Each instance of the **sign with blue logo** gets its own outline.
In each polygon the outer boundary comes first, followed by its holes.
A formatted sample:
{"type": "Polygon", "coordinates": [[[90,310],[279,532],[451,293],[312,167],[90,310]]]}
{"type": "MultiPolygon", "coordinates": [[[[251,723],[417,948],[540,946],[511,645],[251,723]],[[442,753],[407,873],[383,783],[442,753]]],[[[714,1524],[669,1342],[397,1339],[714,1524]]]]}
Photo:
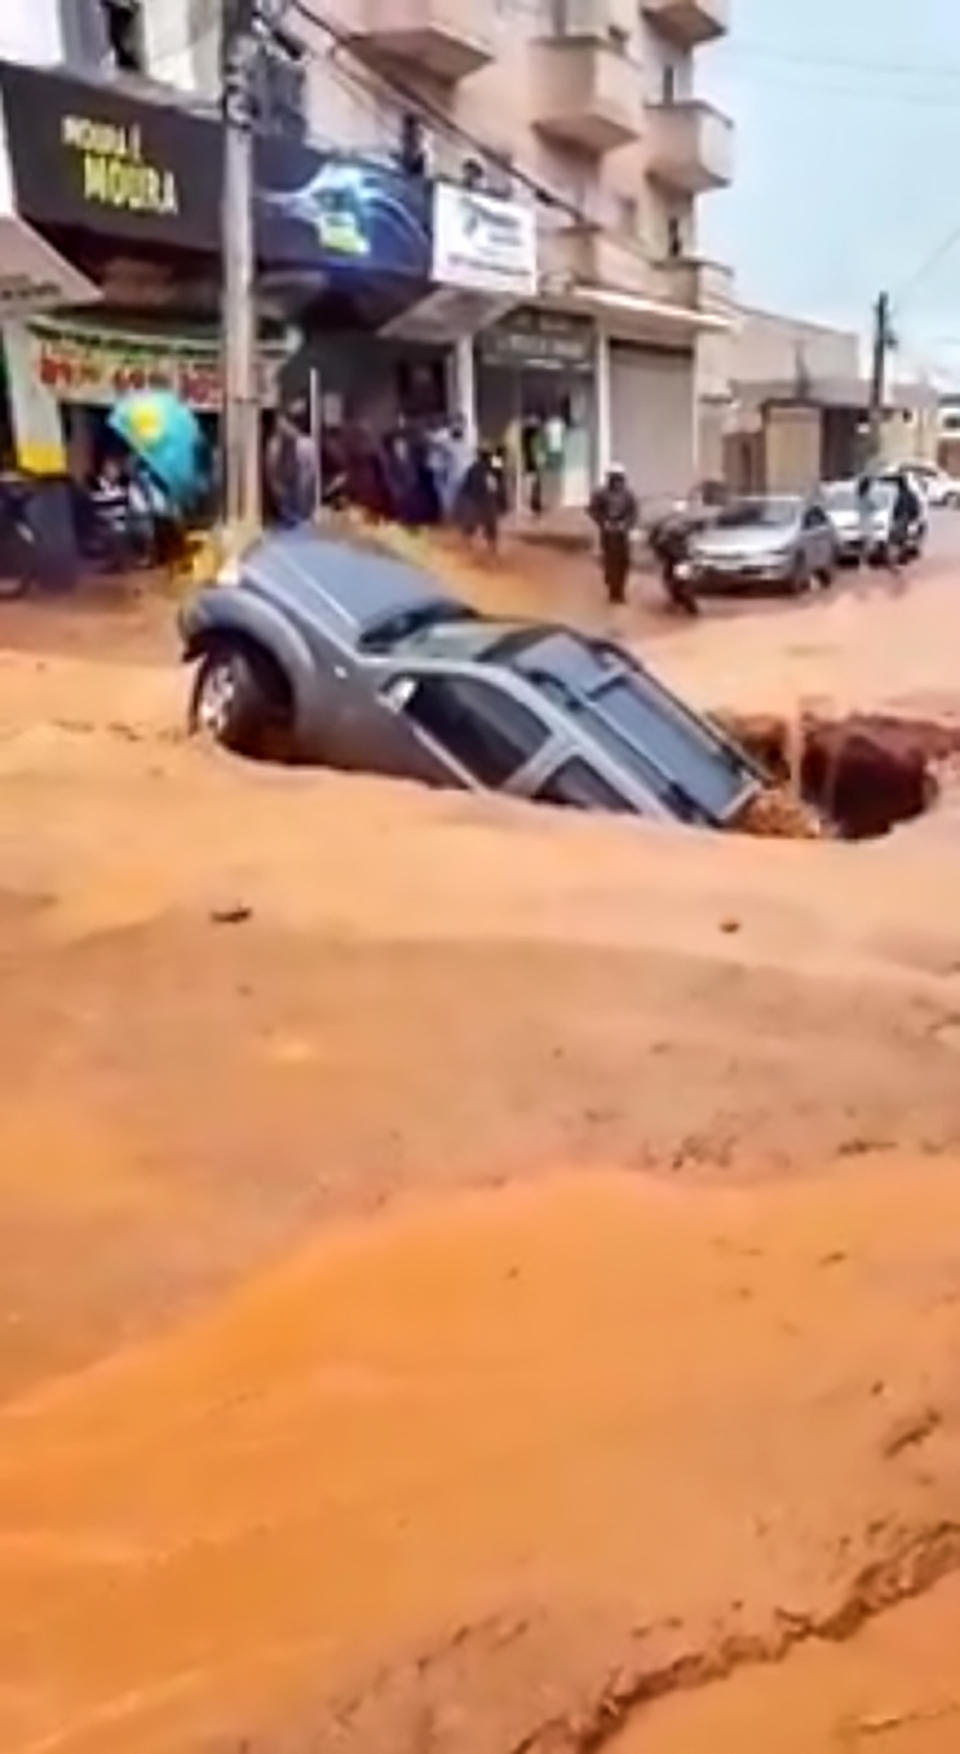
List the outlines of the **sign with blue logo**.
{"type": "Polygon", "coordinates": [[[316,268],[328,275],[387,275],[429,280],[432,254],[431,191],[429,183],[391,166],[358,159],[327,156],[297,142],[265,136],[257,141],[256,169],[258,253],[268,265],[306,272],[316,268]]]}

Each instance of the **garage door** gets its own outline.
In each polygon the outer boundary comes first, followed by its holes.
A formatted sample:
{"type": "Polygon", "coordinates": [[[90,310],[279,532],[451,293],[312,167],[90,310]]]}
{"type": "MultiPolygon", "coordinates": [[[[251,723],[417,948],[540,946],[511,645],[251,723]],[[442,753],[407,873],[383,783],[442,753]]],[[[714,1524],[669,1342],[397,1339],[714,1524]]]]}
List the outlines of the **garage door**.
{"type": "Polygon", "coordinates": [[[642,499],[682,495],[689,491],[695,479],[694,410],[694,366],[692,353],[663,351],[621,342],[611,342],[610,357],[611,457],[627,468],[632,485],[642,499]]]}

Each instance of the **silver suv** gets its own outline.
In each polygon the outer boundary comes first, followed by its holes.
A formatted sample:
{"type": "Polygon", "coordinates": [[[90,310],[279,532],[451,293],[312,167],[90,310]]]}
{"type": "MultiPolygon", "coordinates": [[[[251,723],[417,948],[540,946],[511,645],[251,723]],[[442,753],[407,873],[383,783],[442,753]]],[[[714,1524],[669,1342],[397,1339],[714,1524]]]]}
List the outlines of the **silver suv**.
{"type": "Polygon", "coordinates": [[[305,530],[265,538],[247,554],[236,581],[206,587],[186,607],[180,619],[185,658],[197,664],[190,722],[235,751],[256,755],[279,736],[293,759],[410,778],[441,786],[496,790],[549,803],[715,825],[731,821],[761,787],[761,777],[747,756],[618,647],[556,626],[489,620],[447,595],[431,577],[373,548],[327,539],[305,530]]]}

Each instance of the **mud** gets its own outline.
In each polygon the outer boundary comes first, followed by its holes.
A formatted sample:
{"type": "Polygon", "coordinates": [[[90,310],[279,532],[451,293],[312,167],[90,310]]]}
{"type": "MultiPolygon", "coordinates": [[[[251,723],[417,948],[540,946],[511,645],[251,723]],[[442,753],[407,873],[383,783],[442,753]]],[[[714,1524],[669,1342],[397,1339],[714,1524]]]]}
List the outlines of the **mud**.
{"type": "Polygon", "coordinates": [[[861,712],[837,721],[806,715],[795,721],[776,715],[716,715],[723,729],[752,755],[782,799],[796,798],[800,812],[792,819],[784,802],[782,820],[775,808],[770,832],[813,834],[816,822],[850,840],[878,839],[900,824],[913,821],[935,806],[940,795],[940,773],[960,755],[960,728],[953,724],[861,712]],[[804,817],[802,804],[810,805],[816,816],[804,817]]]}
{"type": "MultiPolygon", "coordinates": [[[[97,610],[45,619],[41,653],[19,608],[0,673],[0,1739],[5,1754],[496,1754],[612,1747],[663,1754],[832,1754],[838,1748],[955,1754],[957,1697],[960,1044],[959,846],[945,809],[873,843],[768,841],[656,829],[328,775],[254,768],[190,747],[182,737],[185,680],[169,659],[167,618],[97,610]]],[[[837,689],[824,722],[862,713],[949,725],[955,580],[933,576],[915,597],[821,606],[663,639],[663,667],[698,700],[791,701],[812,667],[837,689]]]]}

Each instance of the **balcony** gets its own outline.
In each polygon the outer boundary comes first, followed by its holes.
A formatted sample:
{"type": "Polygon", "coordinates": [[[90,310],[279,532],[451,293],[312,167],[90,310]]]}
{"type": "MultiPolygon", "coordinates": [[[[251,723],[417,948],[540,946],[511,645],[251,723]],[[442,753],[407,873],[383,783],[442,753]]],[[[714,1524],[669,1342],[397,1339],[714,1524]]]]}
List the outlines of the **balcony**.
{"type": "Polygon", "coordinates": [[[494,58],[494,47],[483,22],[488,13],[479,0],[359,0],[358,14],[351,33],[351,46],[355,53],[374,63],[382,61],[406,64],[445,83],[455,83],[488,64],[494,58]]]}
{"type": "Polygon", "coordinates": [[[692,196],[729,185],[733,175],[733,125],[727,117],[706,103],[692,100],[666,105],[648,106],[649,134],[647,164],[649,176],[669,188],[692,196]]]}
{"type": "Polygon", "coordinates": [[[532,113],[534,126],[545,136],[598,156],[640,139],[643,128],[643,100],[639,74],[620,48],[596,35],[567,35],[532,43],[532,113]]]}
{"type": "Polygon", "coordinates": [[[691,48],[726,34],[730,24],[730,0],[641,0],[642,10],[665,36],[684,48],[691,48]]]}
{"type": "Polygon", "coordinates": [[[686,306],[697,311],[729,317],[734,305],[734,287],[732,271],[728,267],[698,258],[681,257],[661,261],[657,264],[656,273],[661,296],[670,302],[686,306]]]}
{"type": "Polygon", "coordinates": [[[644,260],[639,243],[626,239],[621,240],[599,227],[586,225],[568,227],[541,236],[540,247],[542,282],[547,291],[556,282],[556,290],[563,290],[567,283],[609,287],[635,294],[657,296],[656,271],[644,260]]]}

